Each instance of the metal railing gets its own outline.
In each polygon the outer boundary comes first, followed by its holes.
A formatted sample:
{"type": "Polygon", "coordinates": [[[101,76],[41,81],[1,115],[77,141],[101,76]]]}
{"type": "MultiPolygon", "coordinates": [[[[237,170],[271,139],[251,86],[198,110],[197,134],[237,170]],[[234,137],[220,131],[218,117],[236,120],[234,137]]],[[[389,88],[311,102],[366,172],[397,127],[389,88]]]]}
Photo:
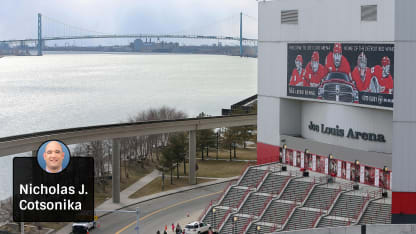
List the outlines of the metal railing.
{"type": "Polygon", "coordinates": [[[305,204],[303,203],[307,201],[305,200],[309,197],[308,196],[313,188],[315,184],[315,176],[312,182],[311,182],[306,191],[306,192],[301,200],[301,204],[305,204]]]}
{"type": "Polygon", "coordinates": [[[267,170],[266,169],[262,176],[257,182],[255,187],[257,192],[259,188],[259,186],[265,177],[269,172],[270,167],[268,167],[267,170]]]}
{"type": "Polygon", "coordinates": [[[250,170],[251,166],[254,166],[250,163],[247,163],[243,169],[241,170],[238,181],[237,181],[236,185],[240,185],[240,184],[242,180],[248,172],[250,170]]]}
{"type": "Polygon", "coordinates": [[[202,219],[206,216],[207,212],[213,205],[216,200],[211,200],[209,204],[206,206],[201,214],[198,218],[199,221],[202,222],[202,219]]]}
{"type": "Polygon", "coordinates": [[[317,224],[317,222],[319,219],[323,214],[323,210],[321,208],[319,212],[316,216],[315,215],[314,222],[313,220],[311,227],[309,228],[315,228],[315,227],[317,224]]]}
{"type": "Polygon", "coordinates": [[[228,217],[230,214],[232,210],[232,209],[230,206],[227,211],[224,215],[223,217],[217,226],[217,230],[220,231],[220,230],[223,225],[225,221],[228,217]]]}
{"type": "Polygon", "coordinates": [[[289,210],[285,216],[284,220],[283,218],[282,221],[281,225],[281,229],[282,231],[287,223],[288,223],[289,219],[290,218],[292,213],[293,213],[297,206],[296,205],[296,200],[295,203],[292,204],[289,210]]]}
{"type": "Polygon", "coordinates": [[[229,190],[233,183],[233,181],[230,181],[227,185],[225,189],[223,191],[219,196],[217,199],[218,203],[218,204],[222,202],[225,196],[227,191],[229,191],[229,190]]]}
{"type": "Polygon", "coordinates": [[[243,202],[247,196],[252,190],[250,186],[245,192],[241,199],[240,199],[238,203],[234,208],[239,209],[240,206],[243,202]]]}
{"type": "Polygon", "coordinates": [[[248,226],[249,228],[251,221],[252,223],[253,217],[254,216],[250,216],[250,217],[245,224],[240,233],[241,234],[243,234],[247,232],[248,226]]]}

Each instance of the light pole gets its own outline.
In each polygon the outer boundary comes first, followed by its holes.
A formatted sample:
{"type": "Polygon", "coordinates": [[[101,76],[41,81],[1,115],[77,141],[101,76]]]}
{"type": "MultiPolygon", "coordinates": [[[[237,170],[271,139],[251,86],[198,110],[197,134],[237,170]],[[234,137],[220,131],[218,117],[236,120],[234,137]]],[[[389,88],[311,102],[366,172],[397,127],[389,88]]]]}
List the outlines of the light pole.
{"type": "Polygon", "coordinates": [[[201,155],[203,161],[204,159],[204,145],[200,144],[201,150],[201,155]]]}
{"type": "Polygon", "coordinates": [[[355,160],[354,162],[355,168],[355,176],[354,174],[355,178],[354,177],[355,184],[353,185],[353,189],[355,190],[359,190],[359,185],[358,183],[360,171],[359,170],[359,164],[360,164],[359,160],[355,160]]]}
{"type": "Polygon", "coordinates": [[[220,129],[218,129],[216,133],[216,160],[218,160],[219,148],[219,133],[220,129]]]}
{"type": "Polygon", "coordinates": [[[256,234],[259,234],[261,229],[261,226],[258,225],[256,228],[256,234]]]}
{"type": "Polygon", "coordinates": [[[212,211],[213,213],[213,217],[212,215],[213,219],[213,222],[212,220],[214,230],[215,232],[215,226],[216,228],[215,223],[215,216],[216,210],[214,207],[212,211]]]}
{"type": "Polygon", "coordinates": [[[282,171],[287,171],[287,166],[285,165],[286,161],[286,155],[287,145],[285,144],[283,144],[282,149],[283,147],[282,164],[282,171]]]}
{"type": "Polygon", "coordinates": [[[235,234],[235,230],[237,221],[238,221],[238,217],[236,216],[234,216],[233,219],[233,234],[235,234]]]}

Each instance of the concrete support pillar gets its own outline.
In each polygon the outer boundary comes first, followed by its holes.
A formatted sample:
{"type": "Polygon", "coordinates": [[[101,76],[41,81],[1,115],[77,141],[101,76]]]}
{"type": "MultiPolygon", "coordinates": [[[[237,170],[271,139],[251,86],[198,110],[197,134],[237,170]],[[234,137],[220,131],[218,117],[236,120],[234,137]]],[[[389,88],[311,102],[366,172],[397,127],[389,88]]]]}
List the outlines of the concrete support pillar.
{"type": "Polygon", "coordinates": [[[189,131],[189,184],[196,184],[196,142],[196,131],[189,131]]]}
{"type": "Polygon", "coordinates": [[[38,17],[38,42],[37,40],[38,44],[37,46],[38,48],[38,56],[42,56],[43,55],[42,48],[42,16],[39,12],[38,17]]]}
{"type": "Polygon", "coordinates": [[[113,139],[112,144],[112,193],[113,203],[120,203],[120,139],[113,139]]]}
{"type": "Polygon", "coordinates": [[[413,11],[416,7],[416,1],[412,0],[402,0],[398,1],[394,1],[395,7],[395,26],[394,77],[394,100],[393,123],[393,131],[392,164],[393,168],[392,195],[392,224],[412,223],[416,223],[416,173],[414,165],[416,164],[415,151],[416,127],[416,102],[414,102],[416,95],[413,88],[416,84],[414,77],[414,56],[416,53],[416,29],[413,24],[416,17],[413,11]]]}

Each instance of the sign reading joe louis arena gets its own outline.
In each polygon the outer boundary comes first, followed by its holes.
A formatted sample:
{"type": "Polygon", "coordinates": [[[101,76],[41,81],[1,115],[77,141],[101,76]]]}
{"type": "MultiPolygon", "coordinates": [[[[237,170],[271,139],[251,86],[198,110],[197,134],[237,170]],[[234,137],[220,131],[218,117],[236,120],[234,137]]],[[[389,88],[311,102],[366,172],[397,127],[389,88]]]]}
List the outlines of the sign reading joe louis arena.
{"type": "Polygon", "coordinates": [[[289,43],[288,48],[287,65],[288,69],[287,80],[287,95],[297,97],[361,104],[388,107],[393,107],[394,73],[394,44],[363,44],[341,43],[289,43]]]}

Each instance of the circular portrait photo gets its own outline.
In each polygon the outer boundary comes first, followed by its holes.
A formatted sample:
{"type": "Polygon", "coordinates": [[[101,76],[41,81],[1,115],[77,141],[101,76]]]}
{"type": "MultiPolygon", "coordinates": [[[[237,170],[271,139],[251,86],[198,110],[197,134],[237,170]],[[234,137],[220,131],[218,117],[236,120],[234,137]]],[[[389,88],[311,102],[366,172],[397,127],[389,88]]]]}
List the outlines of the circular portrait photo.
{"type": "Polygon", "coordinates": [[[44,170],[49,173],[58,173],[65,169],[68,165],[70,160],[70,152],[67,146],[63,142],[56,140],[50,140],[52,141],[47,141],[42,144],[39,148],[37,154],[37,160],[40,167],[44,170]]]}

